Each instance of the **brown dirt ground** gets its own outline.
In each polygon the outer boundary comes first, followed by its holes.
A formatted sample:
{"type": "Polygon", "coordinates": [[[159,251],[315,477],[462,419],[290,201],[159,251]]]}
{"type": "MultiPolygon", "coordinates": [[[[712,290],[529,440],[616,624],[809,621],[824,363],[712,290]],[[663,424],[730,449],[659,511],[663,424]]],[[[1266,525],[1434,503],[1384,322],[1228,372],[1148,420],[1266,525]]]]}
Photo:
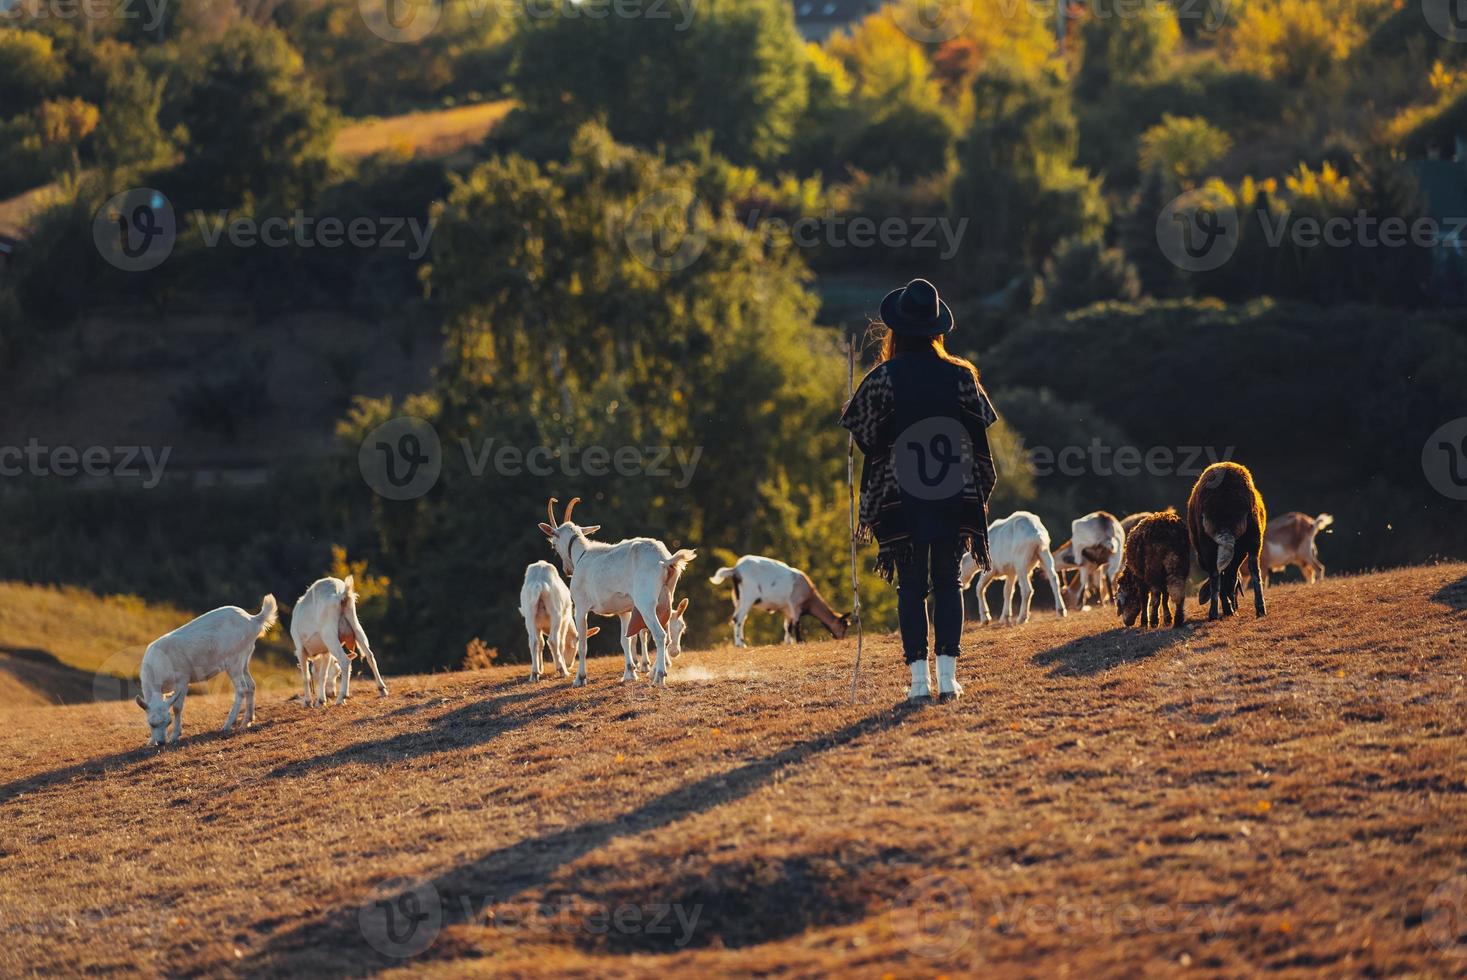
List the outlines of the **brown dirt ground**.
{"type": "Polygon", "coordinates": [[[961,670],[968,693],[957,705],[899,709],[906,678],[893,636],[869,637],[858,704],[847,703],[853,641],[686,653],[665,690],[619,685],[619,662],[594,660],[588,688],[523,681],[520,668],[396,680],[386,701],[364,683],[348,706],[307,712],[275,684],[262,691],[254,730],[218,736],[227,697],[190,698],[183,745],[149,751],[137,708],[121,703],[15,710],[0,730],[0,973],[555,975],[598,977],[672,971],[682,975],[904,976],[1445,975],[1467,971],[1467,776],[1463,772],[1467,564],[1450,564],[1271,589],[1271,613],[1172,632],[1121,632],[1107,611],[970,631],[961,670]]]}

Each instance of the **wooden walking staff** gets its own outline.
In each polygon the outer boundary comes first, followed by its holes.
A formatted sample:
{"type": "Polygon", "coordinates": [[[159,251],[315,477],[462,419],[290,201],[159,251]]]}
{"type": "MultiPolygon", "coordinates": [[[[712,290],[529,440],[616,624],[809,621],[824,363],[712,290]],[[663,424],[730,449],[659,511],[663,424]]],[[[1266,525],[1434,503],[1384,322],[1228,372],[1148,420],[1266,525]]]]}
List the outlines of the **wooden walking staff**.
{"type": "MultiPolygon", "coordinates": [[[[859,587],[857,547],[857,533],[856,494],[854,480],[854,461],[855,445],[853,434],[848,436],[848,450],[847,469],[850,523],[850,547],[853,594],[853,609],[852,614],[857,630],[857,652],[851,682],[851,703],[856,703],[857,687],[863,644],[863,628],[859,587]]],[[[854,377],[856,362],[856,346],[853,338],[848,337],[848,400],[854,396],[854,377]]]]}

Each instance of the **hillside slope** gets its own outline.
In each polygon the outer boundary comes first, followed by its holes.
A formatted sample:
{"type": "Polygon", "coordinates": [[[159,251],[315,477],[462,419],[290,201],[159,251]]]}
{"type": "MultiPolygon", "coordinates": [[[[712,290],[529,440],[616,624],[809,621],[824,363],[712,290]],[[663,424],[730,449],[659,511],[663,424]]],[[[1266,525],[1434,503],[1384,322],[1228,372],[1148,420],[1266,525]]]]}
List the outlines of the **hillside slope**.
{"type": "Polygon", "coordinates": [[[1462,762],[1467,565],[1455,564],[1275,588],[1270,614],[1153,633],[1122,632],[1100,611],[969,633],[961,703],[910,710],[897,706],[906,685],[894,637],[868,637],[858,704],[847,703],[854,642],[685,653],[664,691],[618,684],[618,662],[593,660],[589,687],[524,682],[519,669],[395,679],[386,701],[363,685],[349,705],[307,713],[281,687],[263,686],[254,730],[218,736],[227,698],[190,698],[182,746],[149,751],[138,710],[120,703],[16,711],[0,733],[0,922],[0,974],[40,972],[609,975],[829,974],[1060,976],[1291,973],[1443,975],[1461,969],[1467,949],[1451,913],[1467,894],[1467,781],[1462,762]]]}

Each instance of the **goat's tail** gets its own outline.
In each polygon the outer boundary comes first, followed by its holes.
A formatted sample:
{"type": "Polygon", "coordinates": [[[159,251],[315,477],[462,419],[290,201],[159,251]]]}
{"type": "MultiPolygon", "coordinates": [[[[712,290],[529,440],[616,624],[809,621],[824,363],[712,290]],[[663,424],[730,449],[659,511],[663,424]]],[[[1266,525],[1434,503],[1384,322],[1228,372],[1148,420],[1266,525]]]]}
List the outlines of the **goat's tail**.
{"type": "Polygon", "coordinates": [[[689,549],[681,549],[662,561],[665,581],[675,582],[680,576],[690,562],[696,558],[696,552],[689,549]]]}
{"type": "Polygon", "coordinates": [[[1315,519],[1315,533],[1323,533],[1333,525],[1334,519],[1332,515],[1328,513],[1321,513],[1315,519]]]}
{"type": "Polygon", "coordinates": [[[734,568],[728,567],[720,567],[709,580],[713,584],[720,585],[731,578],[736,576],[736,572],[734,568]]]}
{"type": "Polygon", "coordinates": [[[356,607],[357,596],[354,590],[352,577],[348,576],[346,580],[348,587],[342,598],[341,607],[341,616],[345,618],[352,629],[358,653],[363,654],[370,651],[370,646],[358,618],[356,607]]]}
{"type": "Polygon", "coordinates": [[[1236,544],[1236,536],[1230,532],[1219,532],[1213,536],[1218,546],[1216,569],[1221,574],[1231,563],[1235,554],[1236,544]]]}
{"type": "Polygon", "coordinates": [[[278,603],[272,593],[263,596],[261,610],[256,616],[252,617],[258,623],[258,635],[262,635],[272,629],[278,621],[278,603]]]}

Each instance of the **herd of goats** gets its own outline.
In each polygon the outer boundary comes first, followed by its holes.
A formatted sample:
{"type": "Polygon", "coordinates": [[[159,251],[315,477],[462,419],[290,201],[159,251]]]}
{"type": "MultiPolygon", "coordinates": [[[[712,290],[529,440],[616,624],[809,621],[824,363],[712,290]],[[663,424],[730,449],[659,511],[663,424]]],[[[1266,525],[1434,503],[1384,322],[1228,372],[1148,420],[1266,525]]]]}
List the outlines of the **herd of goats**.
{"type": "MultiPolygon", "coordinates": [[[[1256,616],[1266,613],[1262,587],[1269,573],[1297,564],[1311,583],[1323,575],[1314,538],[1332,524],[1331,515],[1288,514],[1271,522],[1248,469],[1231,461],[1208,466],[1190,493],[1185,519],[1172,508],[1118,519],[1102,510],[1073,521],[1071,539],[1052,552],[1048,532],[1036,515],[1022,510],[989,525],[991,566],[981,572],[977,593],[982,623],[992,620],[983,594],[994,578],[1005,582],[1001,622],[1019,624],[1029,621],[1033,571],[1042,569],[1061,617],[1096,596],[1114,605],[1125,626],[1183,626],[1185,593],[1194,551],[1206,578],[1199,595],[1213,619],[1234,614],[1250,578],[1256,616]],[[1017,617],[1011,604],[1016,587],[1022,596],[1017,617]]],[[[530,681],[540,679],[546,645],[562,678],[569,675],[568,659],[577,657],[576,687],[586,684],[587,640],[600,630],[587,624],[590,615],[620,618],[626,682],[650,667],[653,684],[665,685],[669,660],[680,655],[688,600],[675,601],[677,582],[696,552],[685,549],[673,553],[660,541],[639,536],[613,544],[592,540],[600,525],[581,526],[571,520],[579,498],[572,499],[558,519],[552,497],[547,506],[549,522],[539,524],[559,558],[569,586],[550,562],[537,561],[527,568],[519,600],[531,652],[530,681]]],[[[138,704],[146,711],[152,745],[180,739],[187,687],[225,672],[232,682],[236,696],[223,729],[253,723],[255,684],[248,667],[257,640],[278,621],[278,604],[269,594],[255,615],[234,605],[213,610],[151,642],[141,662],[138,704]]],[[[357,614],[353,578],[323,578],[313,583],[292,609],[290,631],[303,681],[303,702],[308,708],[325,704],[329,684],[338,704],[349,696],[352,660],[360,657],[370,669],[381,696],[388,692],[357,614]]],[[[747,555],[711,576],[713,584],[733,583],[733,643],[744,647],[744,621],[755,608],[784,616],[784,642],[798,641],[802,616],[811,615],[842,639],[851,620],[826,604],[806,573],[767,556],[747,555]]],[[[964,556],[959,583],[965,591],[980,570],[971,555],[964,556]]]]}

